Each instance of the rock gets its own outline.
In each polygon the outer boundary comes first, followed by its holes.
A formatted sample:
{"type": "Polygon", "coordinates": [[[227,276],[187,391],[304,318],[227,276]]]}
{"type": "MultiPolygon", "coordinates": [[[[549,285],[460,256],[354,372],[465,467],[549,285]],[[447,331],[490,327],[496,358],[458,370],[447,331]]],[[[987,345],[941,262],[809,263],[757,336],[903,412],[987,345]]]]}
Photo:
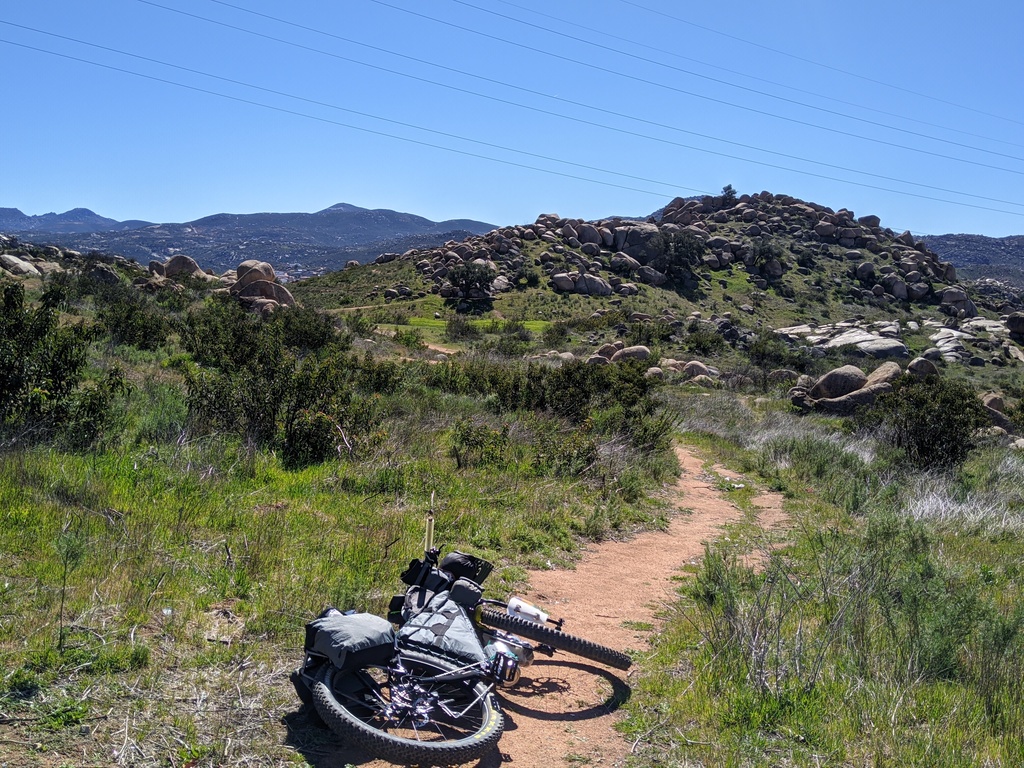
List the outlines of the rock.
{"type": "Polygon", "coordinates": [[[248,284],[240,291],[235,294],[240,298],[263,298],[273,300],[279,304],[291,306],[295,305],[295,300],[287,289],[283,285],[265,280],[258,280],[248,284]]]}
{"type": "Polygon", "coordinates": [[[862,262],[856,269],[856,275],[859,280],[867,282],[873,280],[875,277],[875,265],[871,262],[862,262]]]}
{"type": "Polygon", "coordinates": [[[119,275],[115,269],[107,264],[98,263],[93,265],[86,271],[86,276],[90,279],[102,284],[113,285],[120,283],[121,279],[119,275]]]}
{"type": "Polygon", "coordinates": [[[1006,323],[1009,332],[1015,336],[1024,336],[1024,312],[1014,312],[1007,316],[1006,323]]]}
{"type": "Polygon", "coordinates": [[[654,366],[647,369],[644,374],[645,378],[651,378],[664,379],[664,372],[662,368],[654,366]]]}
{"type": "Polygon", "coordinates": [[[193,276],[197,274],[205,274],[194,259],[184,254],[177,254],[169,259],[163,266],[163,275],[169,278],[176,277],[182,275],[189,276],[193,276]]]}
{"type": "Polygon", "coordinates": [[[610,343],[606,343],[599,348],[596,352],[596,354],[610,360],[618,350],[620,348],[610,343]]]}
{"type": "Polygon", "coordinates": [[[609,283],[600,277],[589,273],[584,273],[577,279],[575,287],[577,292],[586,294],[592,296],[607,296],[612,295],[613,291],[609,283]]]}
{"type": "Polygon", "coordinates": [[[600,246],[603,241],[602,235],[596,226],[586,223],[579,225],[576,231],[576,236],[582,244],[592,244],[600,246]]]}
{"type": "Polygon", "coordinates": [[[495,292],[506,292],[511,290],[513,286],[510,280],[503,275],[500,275],[495,278],[491,285],[491,290],[495,292]]]}
{"type": "Polygon", "coordinates": [[[686,363],[682,368],[682,372],[688,376],[692,377],[701,376],[710,376],[710,369],[702,362],[694,360],[686,363]]]}
{"type": "Polygon", "coordinates": [[[861,369],[851,365],[846,365],[831,371],[822,376],[808,394],[815,400],[825,398],[836,398],[848,394],[861,388],[867,381],[867,376],[861,369]]]}
{"type": "Polygon", "coordinates": [[[852,413],[859,407],[872,404],[878,396],[892,390],[892,385],[886,381],[869,387],[864,387],[839,397],[818,399],[813,402],[813,408],[817,411],[834,415],[846,416],[852,413]]]}
{"type": "Polygon", "coordinates": [[[642,266],[637,272],[638,279],[645,284],[657,286],[663,285],[668,279],[666,275],[649,266],[642,266]]]}
{"type": "Polygon", "coordinates": [[[575,283],[569,275],[565,273],[558,273],[551,276],[551,280],[554,285],[556,291],[560,291],[567,292],[575,290],[575,283]]]}
{"type": "Polygon", "coordinates": [[[617,351],[611,358],[611,362],[618,362],[622,360],[630,359],[645,360],[650,358],[651,352],[647,346],[639,345],[634,346],[625,347],[617,351]]]}
{"type": "Polygon", "coordinates": [[[615,253],[610,262],[610,266],[613,271],[623,274],[627,274],[640,269],[641,265],[637,260],[624,253],[615,253]]]}
{"type": "Polygon", "coordinates": [[[608,358],[598,354],[594,354],[587,358],[586,364],[593,365],[606,365],[610,364],[610,360],[608,358]]]}
{"type": "Polygon", "coordinates": [[[891,361],[883,363],[868,375],[867,380],[864,386],[867,387],[882,383],[891,383],[903,375],[903,371],[897,363],[891,361]]]}
{"type": "Polygon", "coordinates": [[[33,277],[37,277],[41,274],[31,263],[10,254],[0,254],[0,265],[7,271],[16,276],[33,277]]]}
{"type": "Polygon", "coordinates": [[[893,357],[904,358],[909,357],[909,349],[898,339],[879,338],[874,340],[869,341],[858,344],[857,348],[864,354],[877,359],[893,357]]]}
{"type": "Polygon", "coordinates": [[[993,409],[1002,413],[1005,413],[1005,404],[1003,399],[998,393],[987,393],[982,398],[982,403],[988,408],[993,409]]]}
{"type": "Polygon", "coordinates": [[[919,301],[925,298],[931,291],[931,287],[926,282],[913,282],[906,285],[907,296],[910,301],[919,301]]]}
{"type": "Polygon", "coordinates": [[[1007,432],[1011,432],[1014,430],[1014,426],[1010,419],[1005,414],[998,410],[988,406],[984,406],[987,415],[995,426],[1001,428],[1007,432]]]}
{"type": "Polygon", "coordinates": [[[924,357],[917,357],[908,364],[907,368],[907,372],[920,378],[924,378],[930,375],[939,375],[939,370],[931,360],[924,357]]]}

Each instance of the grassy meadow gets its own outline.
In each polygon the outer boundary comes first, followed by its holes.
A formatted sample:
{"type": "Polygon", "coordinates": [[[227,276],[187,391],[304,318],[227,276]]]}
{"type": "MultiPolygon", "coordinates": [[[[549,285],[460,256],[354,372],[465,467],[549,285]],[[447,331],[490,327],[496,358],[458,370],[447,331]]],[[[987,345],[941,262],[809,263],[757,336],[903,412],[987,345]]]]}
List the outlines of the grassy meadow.
{"type": "MultiPolygon", "coordinates": [[[[1024,708],[1020,672],[1024,658],[1024,457],[978,431],[978,399],[963,371],[911,385],[850,420],[799,415],[766,373],[784,365],[813,375],[852,360],[840,351],[815,360],[762,333],[748,349],[731,345],[703,324],[630,321],[631,312],[713,313],[752,290],[738,273],[722,272],[703,297],[647,289],[631,303],[612,304],[540,290],[513,291],[476,315],[458,315],[433,294],[385,304],[380,287],[419,279],[405,261],[338,272],[293,288],[305,305],[261,319],[199,284],[148,296],[129,288],[70,277],[22,288],[3,284],[0,381],[0,764],[186,766],[318,764],[334,743],[302,716],[286,675],[298,662],[304,623],[327,604],[381,613],[399,585],[398,574],[422,546],[424,514],[435,510],[439,543],[475,553],[498,565],[489,589],[504,595],[525,583],[529,569],[570,565],[582,544],[665,525],[671,508],[663,492],[680,471],[671,448],[679,440],[787,497],[789,534],[768,541],[750,520],[710,547],[701,567],[679,573],[679,596],[636,659],[623,725],[631,766],[1012,765],[1024,764],[1024,708]],[[709,392],[676,376],[647,377],[647,361],[595,367],[546,357],[550,349],[583,355],[613,340],[649,345],[655,357],[698,358],[719,369],[724,387],[709,392]]],[[[883,308],[845,307],[834,289],[813,290],[814,275],[797,292],[748,295],[758,314],[735,324],[845,316],[851,310],[883,317],[883,308]]],[[[1010,368],[980,374],[1015,398],[1010,368]]],[[[729,497],[746,510],[750,492],[729,491],[729,497]]]]}

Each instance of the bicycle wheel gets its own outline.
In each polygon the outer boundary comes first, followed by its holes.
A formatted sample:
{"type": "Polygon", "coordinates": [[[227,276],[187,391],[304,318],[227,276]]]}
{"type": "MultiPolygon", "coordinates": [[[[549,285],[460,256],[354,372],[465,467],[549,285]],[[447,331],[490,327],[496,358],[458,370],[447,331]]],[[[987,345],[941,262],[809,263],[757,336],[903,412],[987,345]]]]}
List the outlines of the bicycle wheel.
{"type": "Polygon", "coordinates": [[[488,626],[508,631],[512,633],[550,646],[624,671],[631,666],[631,660],[628,655],[601,645],[522,618],[483,607],[478,615],[478,621],[488,626]]]}
{"type": "Polygon", "coordinates": [[[430,681],[425,679],[456,670],[455,665],[424,653],[402,650],[402,664],[409,674],[404,676],[389,675],[387,667],[368,667],[350,672],[342,672],[328,663],[321,671],[313,687],[313,706],[330,728],[339,736],[375,755],[396,763],[429,766],[449,766],[478,759],[492,749],[502,735],[504,720],[492,693],[484,683],[472,680],[430,681]]]}

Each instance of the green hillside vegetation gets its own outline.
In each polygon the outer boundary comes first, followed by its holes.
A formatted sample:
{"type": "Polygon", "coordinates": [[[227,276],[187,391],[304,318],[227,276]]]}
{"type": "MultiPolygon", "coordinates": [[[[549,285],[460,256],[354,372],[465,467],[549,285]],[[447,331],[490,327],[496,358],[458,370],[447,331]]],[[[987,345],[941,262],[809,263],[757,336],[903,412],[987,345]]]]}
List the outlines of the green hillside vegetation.
{"type": "MultiPolygon", "coordinates": [[[[503,291],[482,284],[480,272],[449,270],[462,296],[422,251],[288,285],[300,304],[260,315],[208,280],[154,283],[137,264],[72,256],[48,276],[3,277],[0,313],[0,721],[5,752],[28,764],[249,765],[302,764],[325,738],[301,715],[286,675],[297,663],[305,622],[327,604],[381,613],[421,543],[423,514],[434,505],[440,539],[498,564],[491,588],[506,595],[528,580],[528,568],[570,565],[583,544],[665,525],[672,510],[664,492],[680,472],[671,447],[680,440],[786,496],[791,530],[769,541],[750,520],[710,547],[702,564],[680,578],[680,593],[649,649],[637,647],[624,728],[633,749],[630,765],[1017,765],[1024,762],[1024,708],[1019,677],[1024,657],[1024,455],[1007,433],[1024,427],[1018,341],[1002,332],[1014,307],[976,306],[990,330],[972,329],[961,361],[936,360],[937,375],[903,375],[849,414],[796,407],[796,390],[846,363],[874,374],[887,362],[853,345],[826,349],[773,331],[790,325],[899,321],[908,359],[933,347],[934,321],[955,320],[942,308],[944,284],[932,277],[927,298],[905,302],[872,292],[842,248],[785,229],[750,240],[747,228],[720,216],[714,235],[743,242],[752,259],[710,267],[711,247],[669,232],[649,258],[670,279],[600,296],[553,290],[554,278],[591,259],[593,275],[619,291],[608,248],[591,257],[568,241],[495,235],[503,291]],[[641,346],[647,353],[596,362],[593,357],[641,346]],[[1002,395],[999,413],[980,401],[987,390],[1002,395]],[[762,277],[773,260],[782,274],[762,277]]],[[[749,509],[749,488],[728,487],[729,498],[749,509]]]]}

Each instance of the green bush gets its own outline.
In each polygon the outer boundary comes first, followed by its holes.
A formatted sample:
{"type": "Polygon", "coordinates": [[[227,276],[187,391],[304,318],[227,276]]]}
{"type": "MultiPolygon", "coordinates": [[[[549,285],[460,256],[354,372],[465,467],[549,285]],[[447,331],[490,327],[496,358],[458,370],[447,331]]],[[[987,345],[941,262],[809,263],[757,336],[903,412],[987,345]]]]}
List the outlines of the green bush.
{"type": "Polygon", "coordinates": [[[170,328],[165,311],[140,292],[121,283],[111,285],[97,284],[94,294],[97,317],[101,325],[109,334],[113,343],[132,346],[142,350],[154,350],[165,344],[170,328]]]}
{"type": "Polygon", "coordinates": [[[916,467],[941,469],[952,467],[964,461],[975,445],[974,431],[990,421],[977,395],[969,385],[935,376],[921,378],[906,376],[897,380],[891,392],[881,395],[873,405],[860,411],[857,420],[860,426],[877,430],[882,439],[902,451],[916,467]]]}
{"type": "Polygon", "coordinates": [[[3,286],[0,308],[0,426],[16,429],[30,428],[47,435],[77,415],[79,424],[87,414],[100,418],[99,401],[82,392],[89,344],[95,337],[95,330],[81,325],[61,325],[59,312],[67,292],[59,285],[50,286],[43,294],[38,307],[27,306],[21,283],[10,283],[3,286]]]}
{"type": "Polygon", "coordinates": [[[451,316],[446,320],[445,333],[446,338],[451,341],[473,340],[481,337],[482,333],[475,323],[463,315],[456,314],[451,316]]]}

